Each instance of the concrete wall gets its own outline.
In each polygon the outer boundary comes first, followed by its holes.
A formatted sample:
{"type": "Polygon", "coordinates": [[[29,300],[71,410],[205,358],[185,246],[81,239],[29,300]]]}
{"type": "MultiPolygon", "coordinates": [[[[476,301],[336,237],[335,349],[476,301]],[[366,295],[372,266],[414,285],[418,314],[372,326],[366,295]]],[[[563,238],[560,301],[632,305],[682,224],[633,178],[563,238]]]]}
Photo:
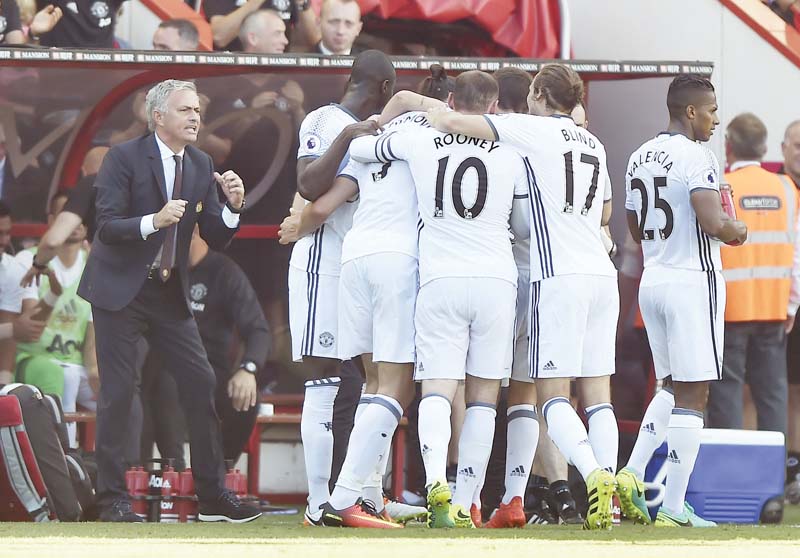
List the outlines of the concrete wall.
{"type": "MultiPolygon", "coordinates": [[[[800,108],[791,100],[800,88],[800,70],[717,0],[569,0],[573,24],[574,58],[620,59],[707,60],[716,64],[712,80],[717,88],[722,128],[710,144],[722,162],[724,127],[739,112],[752,111],[764,120],[769,130],[769,150],[766,160],[781,160],[780,144],[786,124],[800,116],[800,108]]],[[[667,82],[653,84],[650,79],[635,82],[595,83],[590,86],[590,118],[598,134],[611,147],[628,146],[628,136],[638,133],[641,144],[643,131],[658,132],[666,123],[664,103],[667,82]],[[623,121],[606,118],[604,112],[617,116],[628,115],[623,121]]]]}

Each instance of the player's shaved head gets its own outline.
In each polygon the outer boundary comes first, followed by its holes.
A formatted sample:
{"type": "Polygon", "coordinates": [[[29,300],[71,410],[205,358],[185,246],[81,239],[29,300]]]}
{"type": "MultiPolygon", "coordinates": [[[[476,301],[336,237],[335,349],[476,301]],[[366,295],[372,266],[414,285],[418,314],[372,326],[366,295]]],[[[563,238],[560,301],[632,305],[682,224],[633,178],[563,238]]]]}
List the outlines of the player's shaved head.
{"type": "Polygon", "coordinates": [[[389,81],[393,88],[396,78],[396,73],[390,59],[383,53],[377,50],[366,50],[358,55],[355,59],[352,68],[350,78],[351,84],[356,85],[366,84],[373,85],[379,84],[385,81],[389,81]]]}
{"type": "Polygon", "coordinates": [[[453,108],[460,112],[481,114],[487,112],[492,104],[498,99],[499,89],[497,82],[490,74],[476,70],[461,73],[455,80],[455,88],[452,94],[453,108]]]}
{"type": "Polygon", "coordinates": [[[493,76],[497,82],[499,88],[498,107],[505,112],[528,113],[527,97],[533,77],[528,73],[521,69],[513,67],[505,67],[494,72],[493,76]]]}
{"type": "Polygon", "coordinates": [[[726,145],[731,155],[738,160],[759,160],[767,153],[767,129],[763,122],[755,115],[751,113],[743,113],[735,117],[728,125],[726,132],[726,145]]]}
{"type": "Polygon", "coordinates": [[[702,76],[695,74],[680,74],[674,78],[669,87],[667,98],[667,106],[671,118],[681,118],[685,115],[687,107],[691,105],[700,105],[705,103],[709,93],[715,93],[714,87],[710,80],[702,76]]]}

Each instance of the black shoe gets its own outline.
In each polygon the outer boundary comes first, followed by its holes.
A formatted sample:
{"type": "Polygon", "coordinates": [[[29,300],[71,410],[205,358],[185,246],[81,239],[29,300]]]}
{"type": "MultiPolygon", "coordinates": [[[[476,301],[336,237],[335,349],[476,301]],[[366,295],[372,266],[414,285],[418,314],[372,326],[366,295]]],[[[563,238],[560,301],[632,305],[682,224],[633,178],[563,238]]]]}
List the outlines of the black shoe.
{"type": "Polygon", "coordinates": [[[568,484],[564,481],[556,481],[550,485],[550,505],[553,510],[558,516],[561,522],[567,524],[582,524],[584,520],[578,510],[576,502],[572,495],[568,484]]]}
{"type": "Polygon", "coordinates": [[[550,494],[549,487],[546,485],[535,485],[527,493],[524,507],[529,525],[535,525],[558,524],[559,520],[558,517],[551,508],[548,502],[550,494]]]}
{"type": "Polygon", "coordinates": [[[197,519],[202,522],[219,522],[223,521],[233,523],[245,523],[256,519],[261,516],[261,512],[257,507],[243,502],[236,497],[232,492],[226,490],[214,501],[208,501],[200,502],[197,519]]]}
{"type": "Polygon", "coordinates": [[[116,500],[109,506],[103,508],[99,515],[99,521],[104,522],[130,522],[134,523],[139,522],[144,522],[143,518],[133,512],[130,501],[126,500],[116,500]]]}

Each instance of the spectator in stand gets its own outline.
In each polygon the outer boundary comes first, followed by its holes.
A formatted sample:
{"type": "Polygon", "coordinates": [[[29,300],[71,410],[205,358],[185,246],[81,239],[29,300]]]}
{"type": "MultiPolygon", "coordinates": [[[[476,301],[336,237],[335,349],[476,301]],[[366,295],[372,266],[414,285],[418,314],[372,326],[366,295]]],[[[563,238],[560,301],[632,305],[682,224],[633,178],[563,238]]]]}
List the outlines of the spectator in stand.
{"type": "MultiPolygon", "coordinates": [[[[51,266],[63,291],[55,305],[42,337],[36,342],[17,345],[16,368],[16,381],[34,385],[43,392],[60,396],[64,412],[75,412],[77,403],[92,411],[96,410],[96,396],[99,391],[99,377],[95,352],[94,331],[90,304],[77,295],[77,287],[85,265],[88,253],[84,246],[87,231],[85,226],[79,224],[59,248],[51,266]]],[[[63,190],[56,193],[50,203],[48,224],[52,224],[64,207],[68,197],[67,191],[63,190]]],[[[37,251],[34,247],[15,256],[25,269],[31,266],[37,251]]],[[[37,299],[44,299],[50,289],[48,278],[40,280],[37,299]]],[[[77,447],[75,423],[69,423],[67,427],[71,447],[77,447]]]]}
{"type": "Polygon", "coordinates": [[[152,42],[154,50],[177,51],[193,51],[197,50],[199,43],[199,34],[197,28],[191,21],[184,19],[169,19],[161,22],[154,34],[152,42]]]}
{"type": "Polygon", "coordinates": [[[33,14],[26,30],[19,6],[15,0],[2,0],[0,4],[0,45],[11,46],[29,43],[30,39],[53,29],[63,15],[61,9],[51,4],[46,5],[39,11],[33,14]]]}
{"type": "MultiPolygon", "coordinates": [[[[2,124],[0,124],[0,197],[12,210],[12,215],[15,220],[26,221],[44,221],[45,215],[44,207],[48,178],[35,161],[31,161],[21,168],[12,168],[11,157],[7,156],[7,143],[2,124]]],[[[18,138],[9,138],[9,142],[13,141],[18,138]]]]}
{"type": "Polygon", "coordinates": [[[206,16],[211,26],[214,46],[218,50],[241,51],[243,47],[238,37],[242,23],[246,16],[261,9],[270,9],[278,13],[289,29],[290,41],[293,51],[298,51],[316,44],[320,39],[316,18],[311,6],[310,0],[204,0],[203,7],[206,16]]]}
{"type": "MultiPolygon", "coordinates": [[[[127,0],[37,0],[37,7],[41,10],[52,4],[63,12],[63,16],[53,29],[39,37],[42,46],[73,48],[114,48],[114,31],[118,8],[127,0]]],[[[32,38],[37,38],[33,32],[32,38]]]]}
{"type": "MultiPolygon", "coordinates": [[[[788,344],[788,404],[789,412],[786,444],[788,453],[786,477],[787,486],[786,495],[790,502],[794,504],[800,503],[800,327],[794,327],[789,335],[788,344]]],[[[782,144],[782,151],[784,158],[784,163],[779,172],[791,178],[796,187],[800,187],[800,119],[790,123],[786,129],[782,144]]]]}
{"type": "Polygon", "coordinates": [[[25,342],[33,342],[41,337],[53,306],[60,292],[60,286],[50,270],[44,271],[51,282],[51,291],[45,299],[37,303],[38,293],[34,287],[22,288],[19,283],[25,272],[25,267],[6,251],[10,246],[12,225],[11,212],[7,205],[0,201],[0,384],[13,383],[16,351],[16,341],[25,342]]]}
{"type": "Polygon", "coordinates": [[[361,11],[357,0],[323,0],[319,22],[321,38],[315,48],[315,52],[328,55],[358,55],[359,49],[352,47],[362,28],[361,11]]]}
{"type": "Polygon", "coordinates": [[[36,254],[30,263],[29,268],[20,283],[24,286],[29,286],[38,274],[38,269],[46,267],[58,254],[60,248],[82,224],[86,227],[86,237],[90,240],[94,237],[95,227],[95,201],[96,191],[93,186],[96,175],[109,148],[104,146],[97,146],[87,151],[81,170],[83,177],[69,192],[66,202],[49,225],[48,229],[42,237],[36,249],[36,254]]]}
{"type": "Polygon", "coordinates": [[[743,387],[746,382],[750,386],[760,430],[787,432],[787,407],[786,336],[792,330],[800,299],[800,262],[793,255],[799,250],[797,230],[798,198],[794,185],[784,176],[774,174],[762,168],[760,162],[767,151],[767,129],[761,120],[753,114],[746,113],[736,116],[728,125],[726,135],[726,154],[730,170],[723,177],[731,186],[738,200],[737,217],[746,223],[749,232],[747,245],[740,247],[721,247],[721,255],[727,291],[722,381],[711,382],[707,408],[708,426],[712,428],[743,428],[743,387]]]}
{"type": "Polygon", "coordinates": [[[239,33],[239,40],[243,47],[243,51],[247,53],[272,54],[284,52],[289,43],[286,37],[286,25],[275,10],[259,10],[247,15],[243,21],[239,33]]]}
{"type": "MultiPolygon", "coordinates": [[[[270,349],[270,339],[268,327],[254,290],[243,271],[228,256],[210,249],[195,228],[189,251],[189,277],[191,305],[206,352],[216,375],[216,408],[221,420],[223,453],[226,460],[237,461],[253,429],[258,412],[258,397],[256,374],[265,362],[270,349]],[[231,362],[231,350],[235,330],[242,341],[242,358],[235,363],[231,362]]],[[[156,354],[150,353],[142,372],[142,402],[145,408],[145,417],[151,419],[151,428],[145,428],[142,437],[142,455],[145,460],[151,456],[153,438],[157,443],[162,457],[175,459],[179,468],[184,467],[183,448],[186,437],[185,421],[178,404],[178,392],[174,377],[166,372],[156,354]]]]}

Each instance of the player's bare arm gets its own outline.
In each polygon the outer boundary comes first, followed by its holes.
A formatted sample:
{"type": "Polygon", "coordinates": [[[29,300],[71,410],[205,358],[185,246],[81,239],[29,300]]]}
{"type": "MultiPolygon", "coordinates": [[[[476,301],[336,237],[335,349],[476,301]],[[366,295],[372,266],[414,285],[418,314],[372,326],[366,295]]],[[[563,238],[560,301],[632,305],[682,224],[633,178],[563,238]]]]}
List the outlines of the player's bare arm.
{"type": "Polygon", "coordinates": [[[637,212],[630,210],[626,210],[626,220],[631,237],[637,244],[641,244],[641,240],[638,219],[637,212]]]}
{"type": "Polygon", "coordinates": [[[741,244],[747,239],[747,227],[742,221],[730,219],[722,209],[719,194],[716,190],[700,189],[691,193],[691,203],[697,216],[698,221],[703,232],[727,244],[741,244]]]}
{"type": "Polygon", "coordinates": [[[428,110],[428,121],[434,128],[442,132],[465,135],[481,139],[496,141],[499,139],[496,134],[494,129],[483,115],[467,115],[452,111],[448,111],[443,108],[435,108],[428,110]]]}
{"type": "Polygon", "coordinates": [[[421,95],[411,91],[404,90],[398,92],[391,98],[382,111],[378,121],[381,126],[386,124],[395,118],[406,112],[413,111],[426,111],[432,109],[439,108],[446,109],[446,104],[442,101],[421,95]]]}
{"type": "Polygon", "coordinates": [[[310,201],[315,201],[332,187],[335,178],[340,165],[346,154],[352,140],[363,135],[375,135],[379,129],[378,123],[371,119],[346,126],[323,155],[315,159],[307,157],[298,160],[297,167],[298,193],[304,198],[310,201]]]}
{"type": "Polygon", "coordinates": [[[315,201],[307,204],[300,210],[294,207],[290,208],[290,214],[281,224],[279,231],[279,243],[286,244],[295,242],[304,236],[318,229],[336,209],[358,194],[358,186],[353,180],[347,177],[340,177],[335,180],[331,189],[315,201]]]}

